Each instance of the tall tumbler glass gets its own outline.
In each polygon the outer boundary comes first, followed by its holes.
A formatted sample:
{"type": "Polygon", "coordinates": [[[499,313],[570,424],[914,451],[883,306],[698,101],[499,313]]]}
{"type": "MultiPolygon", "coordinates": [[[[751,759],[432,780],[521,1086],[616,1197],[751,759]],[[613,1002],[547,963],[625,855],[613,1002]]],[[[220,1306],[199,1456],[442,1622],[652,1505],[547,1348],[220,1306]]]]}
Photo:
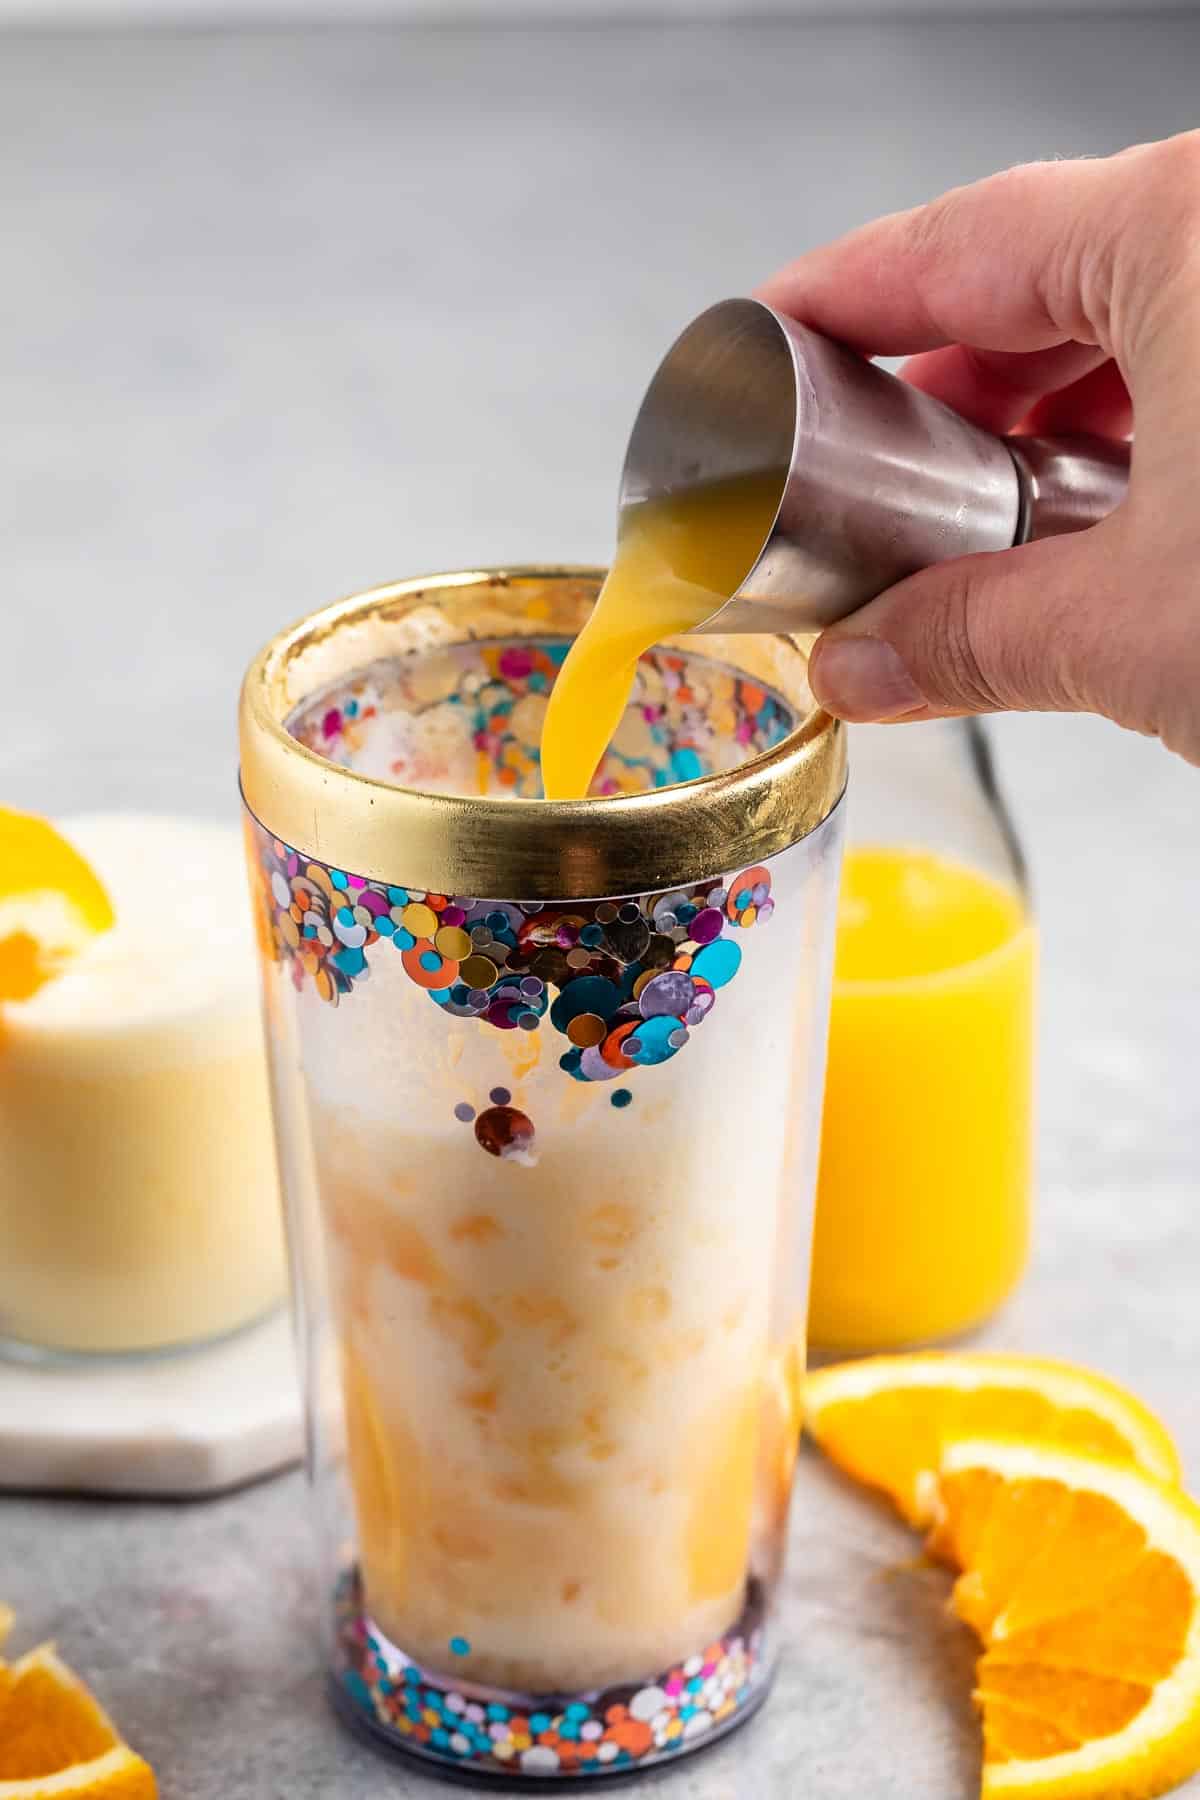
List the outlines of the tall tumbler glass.
{"type": "Polygon", "coordinates": [[[785,638],[681,640],[642,659],[633,700],[587,800],[541,801],[537,749],[548,688],[598,589],[599,572],[531,569],[411,580],[336,604],[273,640],[248,672],[241,712],[242,776],[310,1431],[331,1676],[342,1709],[399,1748],[473,1777],[563,1778],[629,1773],[709,1742],[744,1719],[764,1695],[778,1649],[774,1617],[800,1416],[809,1253],[845,777],[843,733],[811,702],[803,650],[785,638]]]}

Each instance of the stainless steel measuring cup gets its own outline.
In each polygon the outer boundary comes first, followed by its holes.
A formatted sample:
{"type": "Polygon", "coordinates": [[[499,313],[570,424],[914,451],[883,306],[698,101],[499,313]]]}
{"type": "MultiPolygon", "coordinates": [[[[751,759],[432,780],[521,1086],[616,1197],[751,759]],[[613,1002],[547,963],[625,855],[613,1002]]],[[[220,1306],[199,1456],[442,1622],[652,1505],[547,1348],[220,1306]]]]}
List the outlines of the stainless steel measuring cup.
{"type": "Polygon", "coordinates": [[[697,317],[674,342],[649,385],[630,437],[620,489],[621,507],[740,476],[775,473],[780,487],[776,516],[760,552],[731,599],[698,628],[701,632],[815,631],[849,614],[899,580],[933,563],[975,552],[997,550],[1095,524],[1123,499],[1128,483],[1129,447],[1094,437],[996,437],[859,355],[753,299],[733,298],[716,304],[697,317]]]}

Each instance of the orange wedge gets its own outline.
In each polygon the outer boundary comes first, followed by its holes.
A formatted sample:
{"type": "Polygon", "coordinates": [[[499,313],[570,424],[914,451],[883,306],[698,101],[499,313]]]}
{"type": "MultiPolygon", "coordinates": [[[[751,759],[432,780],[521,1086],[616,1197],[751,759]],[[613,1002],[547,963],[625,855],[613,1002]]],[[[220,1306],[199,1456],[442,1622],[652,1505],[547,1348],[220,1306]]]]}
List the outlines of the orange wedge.
{"type": "Polygon", "coordinates": [[[109,929],[115,921],[112,906],[104,887],[88,863],[46,820],[0,807],[0,1002],[28,999],[94,934],[109,929]]]}
{"type": "Polygon", "coordinates": [[[155,1800],[157,1789],[154,1776],[148,1765],[124,1744],[118,1746],[85,1764],[77,1764],[52,1775],[0,1782],[0,1800],[155,1800]]]}
{"type": "Polygon", "coordinates": [[[123,1742],[101,1706],[50,1646],[45,1644],[11,1665],[0,1662],[0,1800],[39,1800],[70,1796],[74,1800],[155,1800],[156,1786],[151,1768],[123,1742]]]}
{"type": "Polygon", "coordinates": [[[805,1389],[806,1428],[830,1459],[854,1478],[887,1492],[909,1523],[920,1528],[932,1523],[939,1471],[948,1447],[967,1437],[1000,1436],[1094,1453],[1131,1462],[1168,1483],[1179,1479],[1179,1461],[1174,1445],[1162,1425],[1140,1401],[1103,1376],[1056,1361],[1004,1353],[932,1352],[867,1358],[811,1371],[805,1389]]]}
{"type": "Polygon", "coordinates": [[[975,1698],[984,1722],[983,1800],[1152,1800],[1200,1770],[1200,1508],[1181,1491],[1127,1462],[1041,1444],[982,1438],[954,1443],[945,1452],[938,1485],[932,1549],[963,1570],[954,1590],[953,1607],[983,1641],[975,1698]]]}

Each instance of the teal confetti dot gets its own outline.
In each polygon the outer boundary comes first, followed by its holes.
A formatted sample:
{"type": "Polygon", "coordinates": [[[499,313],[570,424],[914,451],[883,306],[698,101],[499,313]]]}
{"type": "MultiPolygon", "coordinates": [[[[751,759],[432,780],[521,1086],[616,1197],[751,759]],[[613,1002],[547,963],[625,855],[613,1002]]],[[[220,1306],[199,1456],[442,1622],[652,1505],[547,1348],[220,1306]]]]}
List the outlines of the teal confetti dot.
{"type": "Polygon", "coordinates": [[[397,949],[403,951],[414,947],[416,940],[413,934],[402,927],[396,927],[392,941],[397,949]]]}
{"type": "Polygon", "coordinates": [[[470,1654],[471,1650],[470,1642],[462,1636],[455,1636],[450,1640],[449,1647],[452,1654],[459,1657],[464,1657],[470,1654]]]}
{"type": "Polygon", "coordinates": [[[340,890],[346,890],[348,886],[348,879],[345,873],[339,870],[331,869],[329,872],[331,882],[334,887],[340,890]]]}
{"type": "Polygon", "coordinates": [[[702,977],[715,989],[726,985],[735,975],[740,965],[742,954],[740,947],[730,939],[721,937],[698,952],[692,963],[691,974],[695,977],[702,977]]]}
{"type": "Polygon", "coordinates": [[[626,1088],[618,1088],[611,1094],[611,1104],[618,1109],[623,1109],[631,1104],[633,1096],[630,1090],[626,1088]]]}
{"type": "Polygon", "coordinates": [[[442,960],[437,951],[431,950],[422,953],[419,959],[420,965],[423,969],[429,972],[437,972],[442,966],[442,960]]]}
{"type": "Polygon", "coordinates": [[[331,957],[330,961],[344,974],[351,977],[362,974],[366,967],[366,959],[361,949],[344,948],[331,957]]]}
{"type": "Polygon", "coordinates": [[[682,747],[674,750],[671,755],[671,768],[674,779],[680,782],[689,781],[700,777],[703,772],[701,761],[696,751],[689,747],[682,747]]]}

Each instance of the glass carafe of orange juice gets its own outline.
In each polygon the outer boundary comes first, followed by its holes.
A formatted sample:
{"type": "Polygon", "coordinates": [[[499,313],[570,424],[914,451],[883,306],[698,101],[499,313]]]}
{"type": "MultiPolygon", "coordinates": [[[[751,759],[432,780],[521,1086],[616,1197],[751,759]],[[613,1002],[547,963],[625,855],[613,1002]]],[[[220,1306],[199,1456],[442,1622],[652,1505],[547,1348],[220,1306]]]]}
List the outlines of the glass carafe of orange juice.
{"type": "Polygon", "coordinates": [[[1022,850],[996,786],[987,737],[978,720],[950,720],[912,726],[856,727],[852,729],[848,843],[841,895],[812,1281],[810,1340],[821,1349],[862,1351],[942,1340],[976,1326],[1006,1298],[1021,1276],[1027,1253],[1031,1194],[1035,936],[1022,850]]]}

